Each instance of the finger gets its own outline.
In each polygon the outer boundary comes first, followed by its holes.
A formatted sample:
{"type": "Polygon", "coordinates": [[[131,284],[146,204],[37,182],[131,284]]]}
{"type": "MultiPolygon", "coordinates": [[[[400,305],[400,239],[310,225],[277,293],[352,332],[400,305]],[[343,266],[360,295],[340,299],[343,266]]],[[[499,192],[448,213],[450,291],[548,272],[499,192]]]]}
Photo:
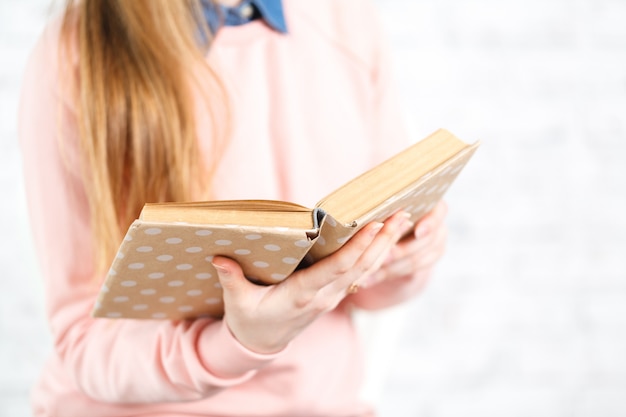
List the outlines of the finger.
{"type": "Polygon", "coordinates": [[[393,247],[406,231],[410,230],[413,226],[409,219],[410,214],[404,212],[400,212],[395,214],[385,222],[385,225],[374,241],[363,253],[352,268],[351,274],[345,274],[337,279],[337,285],[341,288],[348,290],[355,283],[365,280],[370,274],[379,269],[393,247]]]}
{"type": "Polygon", "coordinates": [[[303,271],[305,273],[294,276],[295,280],[286,280],[295,282],[304,290],[316,291],[326,286],[351,269],[369,245],[373,242],[384,226],[383,223],[374,222],[367,225],[353,236],[345,245],[336,252],[316,263],[303,271]]]}
{"type": "Polygon", "coordinates": [[[445,252],[445,248],[447,240],[447,228],[440,228],[437,233],[429,237],[429,244],[426,246],[421,246],[421,242],[415,241],[405,246],[417,247],[417,249],[405,252],[402,257],[395,258],[392,262],[385,263],[384,270],[389,276],[402,276],[414,273],[428,268],[432,268],[438,260],[442,257],[445,252]]]}
{"type": "Polygon", "coordinates": [[[420,261],[416,265],[418,270],[422,270],[426,268],[430,268],[434,267],[437,262],[442,258],[446,250],[447,239],[448,235],[448,228],[442,228],[439,233],[437,233],[429,250],[424,250],[424,255],[420,257],[420,261]]]}
{"type": "Polygon", "coordinates": [[[434,208],[434,209],[421,219],[417,224],[414,230],[414,236],[418,239],[422,239],[429,235],[439,224],[443,223],[448,211],[447,204],[442,199],[434,208]]]}
{"type": "Polygon", "coordinates": [[[385,260],[384,264],[386,265],[404,258],[414,256],[414,254],[427,248],[432,245],[437,236],[445,226],[444,224],[439,224],[436,228],[418,240],[412,235],[404,238],[395,245],[390,252],[389,256],[385,260]]]}
{"type": "Polygon", "coordinates": [[[234,302],[241,298],[248,288],[248,287],[253,285],[245,277],[241,268],[238,263],[231,259],[219,256],[215,256],[211,262],[217,273],[219,281],[222,287],[224,300],[225,303],[234,302]]]}
{"type": "Polygon", "coordinates": [[[416,253],[427,248],[433,244],[433,242],[437,237],[437,235],[448,229],[444,222],[434,224],[432,230],[424,236],[419,239],[412,235],[406,236],[395,245],[390,252],[384,263],[386,265],[401,259],[412,256],[416,253]]]}
{"type": "Polygon", "coordinates": [[[368,270],[380,266],[384,261],[393,247],[398,243],[403,234],[413,226],[409,219],[411,214],[404,212],[400,212],[395,214],[385,222],[385,226],[381,232],[380,237],[375,241],[370,246],[361,256],[358,262],[363,269],[368,270]]]}

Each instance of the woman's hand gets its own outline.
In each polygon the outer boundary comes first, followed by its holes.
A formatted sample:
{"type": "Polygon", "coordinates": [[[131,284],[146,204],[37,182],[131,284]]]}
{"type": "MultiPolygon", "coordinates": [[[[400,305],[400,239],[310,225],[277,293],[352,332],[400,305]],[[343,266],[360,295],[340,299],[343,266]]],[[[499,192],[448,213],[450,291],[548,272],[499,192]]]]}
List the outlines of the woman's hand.
{"type": "Polygon", "coordinates": [[[447,238],[447,228],[444,221],[447,214],[447,205],[443,201],[436,205],[434,209],[417,223],[412,234],[404,238],[391,249],[388,257],[381,267],[363,280],[360,285],[365,288],[385,281],[404,280],[412,280],[411,287],[417,290],[422,288],[428,280],[436,263],[444,255],[447,238]]]}
{"type": "MultiPolygon", "coordinates": [[[[388,256],[400,238],[413,227],[405,213],[398,213],[383,223],[373,223],[366,226],[338,251],[309,267],[295,272],[286,280],[274,286],[260,286],[247,281],[236,261],[223,257],[215,257],[212,262],[218,272],[224,295],[225,312],[224,320],[233,334],[243,346],[258,353],[273,353],[281,350],[304,329],[321,315],[334,309],[350,291],[351,286],[356,283],[360,284],[361,277],[374,275],[388,256]]],[[[401,268],[401,264],[393,268],[401,268]]]]}

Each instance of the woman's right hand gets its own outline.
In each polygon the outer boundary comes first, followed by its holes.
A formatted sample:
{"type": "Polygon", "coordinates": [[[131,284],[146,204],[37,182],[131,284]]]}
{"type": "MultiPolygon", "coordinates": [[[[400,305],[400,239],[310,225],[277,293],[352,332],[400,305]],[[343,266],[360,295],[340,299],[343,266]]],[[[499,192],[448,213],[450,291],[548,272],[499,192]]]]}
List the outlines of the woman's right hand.
{"type": "Polygon", "coordinates": [[[323,314],[334,309],[347,295],[351,286],[364,277],[375,272],[386,258],[389,252],[405,232],[411,229],[412,225],[408,219],[406,213],[400,212],[391,217],[384,223],[371,223],[358,232],[351,240],[338,251],[309,267],[295,272],[290,277],[279,284],[270,286],[255,285],[246,279],[239,265],[231,259],[217,256],[213,259],[213,264],[217,271],[223,290],[225,309],[224,320],[235,338],[246,348],[257,353],[274,353],[282,350],[305,328],[323,314]]]}

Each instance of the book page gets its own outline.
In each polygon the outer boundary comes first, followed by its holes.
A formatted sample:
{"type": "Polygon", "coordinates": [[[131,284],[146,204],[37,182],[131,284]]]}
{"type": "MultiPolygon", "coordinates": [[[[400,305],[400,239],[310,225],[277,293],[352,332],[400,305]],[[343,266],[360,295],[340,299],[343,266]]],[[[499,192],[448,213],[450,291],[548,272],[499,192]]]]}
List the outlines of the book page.
{"type": "Polygon", "coordinates": [[[383,222],[395,213],[401,210],[408,212],[411,216],[410,221],[416,223],[436,206],[444,195],[471,157],[479,145],[478,142],[463,149],[455,155],[442,163],[387,199],[379,203],[348,223],[342,223],[329,214],[325,218],[320,231],[320,236],[311,250],[310,255],[313,259],[318,260],[332,253],[340,248],[359,230],[367,224],[374,221],[383,222]]]}
{"type": "Polygon", "coordinates": [[[414,183],[422,176],[427,174],[450,158],[469,146],[455,137],[450,133],[442,129],[387,160],[337,189],[319,202],[318,206],[322,208],[340,221],[346,223],[362,216],[414,183]]]}
{"type": "Polygon", "coordinates": [[[240,201],[222,201],[176,204],[147,204],[141,212],[140,219],[147,221],[161,222],[166,223],[171,222],[204,225],[223,225],[236,224],[244,226],[277,227],[284,227],[309,230],[315,228],[315,221],[312,210],[305,207],[290,203],[282,203],[274,201],[244,200],[240,201]]]}

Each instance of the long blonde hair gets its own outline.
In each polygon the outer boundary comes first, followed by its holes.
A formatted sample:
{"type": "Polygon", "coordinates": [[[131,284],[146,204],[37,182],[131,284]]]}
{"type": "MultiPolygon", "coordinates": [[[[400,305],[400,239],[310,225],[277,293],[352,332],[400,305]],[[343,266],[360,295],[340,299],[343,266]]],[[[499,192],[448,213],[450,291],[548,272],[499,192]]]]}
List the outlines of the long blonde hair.
{"type": "MultiPolygon", "coordinates": [[[[218,79],[205,62],[205,55],[209,37],[198,0],[67,0],[62,27],[62,49],[74,42],[78,53],[78,77],[71,81],[74,85],[85,187],[90,213],[96,271],[102,272],[110,263],[125,231],[146,202],[185,201],[204,196],[219,156],[219,145],[214,146],[212,160],[207,164],[203,163],[196,134],[194,113],[197,96],[193,87],[197,87],[207,95],[225,97],[218,79]],[[199,82],[200,74],[209,75],[199,82]]],[[[220,135],[214,128],[214,143],[218,144],[220,135]]]]}

